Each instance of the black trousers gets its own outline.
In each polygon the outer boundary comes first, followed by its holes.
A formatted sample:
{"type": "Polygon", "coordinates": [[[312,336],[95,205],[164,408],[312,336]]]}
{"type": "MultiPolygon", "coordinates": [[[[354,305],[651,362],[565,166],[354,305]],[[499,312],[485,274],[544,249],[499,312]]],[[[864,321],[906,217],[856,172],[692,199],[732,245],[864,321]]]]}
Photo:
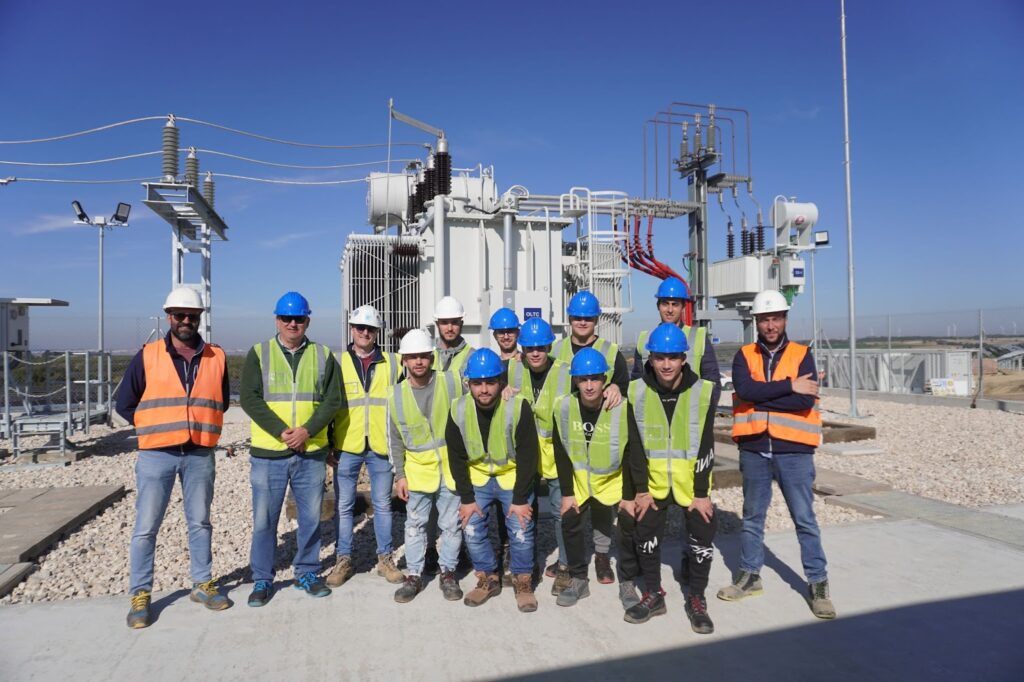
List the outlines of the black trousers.
{"type": "Polygon", "coordinates": [[[584,514],[590,511],[591,522],[595,530],[604,534],[610,538],[613,532],[614,518],[612,514],[593,513],[593,509],[610,508],[600,504],[595,498],[589,498],[580,507],[578,512],[573,509],[562,515],[562,530],[566,551],[569,575],[576,578],[586,578],[588,574],[588,563],[586,557],[584,514]]]}
{"type": "MultiPolygon", "coordinates": [[[[619,511],[620,557],[618,564],[620,581],[633,580],[642,575],[648,592],[661,590],[661,547],[669,505],[676,504],[671,495],[663,500],[655,500],[656,510],[650,508],[639,522],[623,510],[619,511]]],[[[695,593],[702,595],[708,584],[713,553],[713,541],[717,524],[716,515],[708,522],[695,510],[687,508],[684,515],[685,521],[684,534],[687,540],[682,556],[681,574],[683,584],[695,593]]]]}

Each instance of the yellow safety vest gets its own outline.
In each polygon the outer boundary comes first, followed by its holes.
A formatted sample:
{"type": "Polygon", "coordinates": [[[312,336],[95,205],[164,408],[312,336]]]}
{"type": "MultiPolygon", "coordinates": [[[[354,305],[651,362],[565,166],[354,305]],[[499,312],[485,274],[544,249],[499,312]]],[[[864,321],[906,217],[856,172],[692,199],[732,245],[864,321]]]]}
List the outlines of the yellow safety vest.
{"type": "Polygon", "coordinates": [[[434,372],[433,379],[435,383],[429,419],[422,413],[416,401],[408,379],[394,386],[388,398],[388,412],[403,441],[406,479],[410,490],[423,493],[432,493],[438,490],[442,482],[450,491],[455,491],[455,484],[450,471],[445,434],[451,401],[461,394],[461,383],[449,372],[434,372]]]}
{"type": "Polygon", "coordinates": [[[516,465],[515,461],[516,449],[515,435],[525,399],[518,395],[507,401],[499,399],[489,428],[486,447],[483,441],[475,403],[471,395],[466,394],[454,401],[451,408],[452,421],[458,426],[467,451],[471,481],[474,486],[484,486],[491,477],[497,477],[499,486],[506,491],[515,487],[516,465]]]}
{"type": "MultiPolygon", "coordinates": [[[[618,345],[614,343],[598,337],[591,347],[601,353],[605,358],[609,368],[606,374],[607,381],[610,381],[614,373],[615,363],[619,350],[618,345]]],[[[571,337],[566,337],[554,345],[552,352],[556,361],[567,365],[571,364],[574,355],[571,341],[571,337]]]]}
{"type": "MultiPolygon", "coordinates": [[[[276,338],[253,346],[258,356],[262,375],[263,397],[269,408],[291,428],[302,426],[311,418],[323,399],[323,382],[326,366],[331,356],[331,350],[326,346],[310,342],[300,358],[297,368],[293,371],[276,338]]],[[[251,445],[255,448],[283,452],[290,450],[278,434],[271,434],[265,431],[253,421],[251,425],[251,445]]],[[[326,427],[307,440],[307,453],[328,447],[328,431],[326,427]]]]}
{"type": "Polygon", "coordinates": [[[388,451],[388,434],[387,407],[388,397],[399,376],[400,362],[390,353],[383,353],[383,362],[375,363],[369,391],[365,390],[350,352],[342,352],[340,361],[342,388],[346,405],[336,413],[334,421],[333,442],[336,448],[345,452],[362,453],[369,438],[369,449],[384,456],[388,451]]]}
{"type": "Polygon", "coordinates": [[[647,385],[642,378],[630,382],[628,394],[648,461],[649,475],[648,490],[655,499],[666,499],[671,492],[677,504],[688,507],[692,503],[698,453],[714,386],[713,382],[698,379],[694,385],[679,395],[670,425],[658,393],[647,385]]]}
{"type": "MultiPolygon", "coordinates": [[[[705,351],[707,340],[707,328],[695,325],[690,326],[684,325],[680,327],[686,336],[689,349],[687,353],[687,362],[696,373],[700,375],[700,368],[701,360],[705,351]]],[[[650,354],[645,347],[650,334],[650,330],[641,332],[637,340],[636,349],[641,358],[641,366],[648,361],[650,354]]]]}
{"type": "Polygon", "coordinates": [[[442,367],[439,350],[435,349],[432,367],[435,371],[447,371],[451,373],[461,380],[463,368],[474,349],[467,345],[463,349],[453,356],[447,368],[442,367]]]}
{"type": "Polygon", "coordinates": [[[519,389],[519,393],[532,407],[538,435],[540,460],[539,467],[541,477],[551,481],[557,478],[557,470],[554,457],[553,440],[554,405],[557,398],[571,392],[571,379],[569,375],[569,365],[555,361],[551,355],[552,364],[539,395],[534,399],[531,381],[527,377],[530,370],[524,361],[510,360],[508,367],[508,382],[511,387],[519,389]]]}
{"type": "Polygon", "coordinates": [[[601,410],[590,441],[586,441],[578,396],[566,395],[557,399],[555,406],[560,440],[573,465],[574,494],[578,504],[582,505],[591,496],[604,505],[615,505],[622,500],[622,463],[628,443],[628,431],[627,402],[623,401],[610,411],[601,410]]]}

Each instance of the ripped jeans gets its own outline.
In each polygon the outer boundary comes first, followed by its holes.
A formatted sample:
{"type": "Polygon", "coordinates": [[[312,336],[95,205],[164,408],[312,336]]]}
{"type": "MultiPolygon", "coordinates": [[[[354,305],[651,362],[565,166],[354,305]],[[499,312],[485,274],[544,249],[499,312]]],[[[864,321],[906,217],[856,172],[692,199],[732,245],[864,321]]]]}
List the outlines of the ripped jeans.
{"type": "Polygon", "coordinates": [[[454,571],[457,566],[462,539],[462,535],[458,515],[460,503],[458,496],[442,484],[439,490],[433,493],[410,491],[406,507],[407,517],[405,527],[405,555],[409,575],[418,576],[423,573],[427,540],[427,526],[432,507],[436,506],[438,514],[438,526],[441,536],[439,564],[443,572],[454,571]]]}
{"type": "MultiPolygon", "coordinates": [[[[532,519],[523,527],[517,517],[508,518],[514,490],[504,490],[499,486],[497,478],[492,478],[483,486],[474,486],[476,502],[485,515],[482,517],[475,514],[464,530],[464,539],[472,561],[474,570],[493,574],[497,568],[497,561],[495,551],[489,539],[489,516],[495,508],[506,518],[510,547],[510,560],[512,574],[532,574],[534,567],[535,523],[532,519]]],[[[526,504],[533,505],[533,496],[532,492],[526,504]]]]}

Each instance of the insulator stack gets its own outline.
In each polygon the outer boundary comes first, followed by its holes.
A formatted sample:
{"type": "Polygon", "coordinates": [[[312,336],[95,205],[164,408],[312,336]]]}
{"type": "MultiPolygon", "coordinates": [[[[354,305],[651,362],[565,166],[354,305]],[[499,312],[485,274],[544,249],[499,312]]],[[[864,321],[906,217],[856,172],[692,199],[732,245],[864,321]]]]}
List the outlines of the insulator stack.
{"type": "Polygon", "coordinates": [[[707,149],[709,153],[715,151],[715,105],[709,105],[709,120],[707,128],[707,149]]]}
{"type": "Polygon", "coordinates": [[[735,235],[733,229],[733,225],[730,220],[728,224],[727,241],[727,258],[732,259],[735,254],[735,235]]]}
{"type": "Polygon", "coordinates": [[[196,155],[196,151],[194,147],[190,147],[186,158],[185,171],[185,183],[194,187],[198,187],[199,171],[199,161],[196,155]]]}
{"type": "Polygon", "coordinates": [[[411,221],[416,214],[416,195],[414,191],[407,199],[406,220],[407,223],[411,221]]]}
{"type": "Polygon", "coordinates": [[[414,199],[415,207],[414,205],[415,212],[413,215],[424,212],[424,204],[427,199],[427,188],[425,179],[417,182],[415,192],[414,199]]]}
{"type": "Polygon", "coordinates": [[[427,168],[424,173],[424,201],[430,201],[437,195],[437,190],[436,170],[433,168],[427,168]]]}
{"type": "Polygon", "coordinates": [[[765,227],[759,220],[759,222],[756,228],[756,242],[757,250],[763,252],[765,249],[765,227]]]}
{"type": "Polygon", "coordinates": [[[178,155],[180,131],[175,124],[175,120],[173,115],[169,115],[167,122],[162,130],[162,174],[166,182],[175,182],[177,178],[179,168],[178,161],[178,155]]]}
{"type": "Polygon", "coordinates": [[[414,244],[398,244],[393,247],[393,254],[401,256],[418,256],[420,252],[418,246],[414,244]]]}
{"type": "Polygon", "coordinates": [[[211,208],[214,208],[215,198],[215,185],[212,173],[207,172],[202,192],[203,197],[211,208]]]}
{"type": "Polygon", "coordinates": [[[744,227],[741,232],[741,253],[745,256],[750,255],[752,250],[751,237],[749,230],[744,227]]]}
{"type": "Polygon", "coordinates": [[[448,195],[451,193],[451,157],[449,153],[445,152],[438,152],[435,157],[435,174],[436,190],[435,194],[448,195]]]}

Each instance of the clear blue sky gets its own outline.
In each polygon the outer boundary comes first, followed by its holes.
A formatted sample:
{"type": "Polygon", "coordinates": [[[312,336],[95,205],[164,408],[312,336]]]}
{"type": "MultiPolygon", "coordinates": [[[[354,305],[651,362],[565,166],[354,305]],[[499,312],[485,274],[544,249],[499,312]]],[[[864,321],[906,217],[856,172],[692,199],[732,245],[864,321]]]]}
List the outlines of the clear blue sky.
{"type": "MultiPolygon", "coordinates": [[[[708,3],[681,1],[606,10],[596,3],[435,4],[384,3],[206,3],[185,7],[133,2],[0,3],[0,140],[51,136],[139,116],[174,113],[285,138],[337,144],[385,141],[388,97],[402,110],[447,129],[456,166],[494,163],[500,189],[519,183],[538,193],[559,193],[574,185],[641,193],[640,123],[674,99],[748,108],[752,114],[755,190],[763,205],[780,193],[815,202],[835,248],[818,257],[818,299],[822,317],[843,317],[847,309],[838,0],[708,3]]],[[[850,0],[847,10],[858,309],[865,314],[1022,305],[1024,224],[1019,203],[1024,139],[1024,4],[1014,0],[910,2],[850,0]]],[[[0,295],[69,299],[71,309],[33,312],[34,329],[45,330],[48,318],[74,319],[83,332],[79,347],[93,343],[96,299],[96,231],[73,225],[69,202],[78,197],[92,214],[109,214],[118,200],[133,203],[132,226],[107,237],[107,312],[133,333],[109,331],[110,345],[125,347],[137,342],[128,320],[155,314],[170,282],[169,228],[145,207],[140,185],[69,186],[16,183],[0,188],[0,295]]],[[[272,302],[285,289],[303,290],[318,313],[337,317],[341,302],[338,262],[347,233],[365,230],[365,186],[287,188],[223,179],[218,182],[218,208],[230,226],[230,242],[214,245],[214,301],[219,320],[268,317],[272,302]]],[[[157,150],[161,123],[151,122],[64,142],[0,146],[2,160],[73,161],[157,150]]],[[[383,153],[299,150],[182,124],[182,143],[277,161],[330,164],[381,159],[383,153]]],[[[128,178],[159,174],[159,159],[154,157],[95,167],[52,169],[0,166],[0,176],[128,178]]],[[[343,178],[364,175],[357,171],[284,171],[206,156],[203,169],[267,177],[343,178]]],[[[659,257],[678,267],[686,225],[660,222],[656,244],[659,257]]],[[[635,327],[649,321],[654,280],[634,275],[635,327]]],[[[724,218],[712,206],[712,257],[724,257],[724,218]]],[[[414,131],[396,128],[396,139],[426,140],[414,131]]],[[[796,314],[808,316],[809,296],[804,296],[796,314]]]]}

